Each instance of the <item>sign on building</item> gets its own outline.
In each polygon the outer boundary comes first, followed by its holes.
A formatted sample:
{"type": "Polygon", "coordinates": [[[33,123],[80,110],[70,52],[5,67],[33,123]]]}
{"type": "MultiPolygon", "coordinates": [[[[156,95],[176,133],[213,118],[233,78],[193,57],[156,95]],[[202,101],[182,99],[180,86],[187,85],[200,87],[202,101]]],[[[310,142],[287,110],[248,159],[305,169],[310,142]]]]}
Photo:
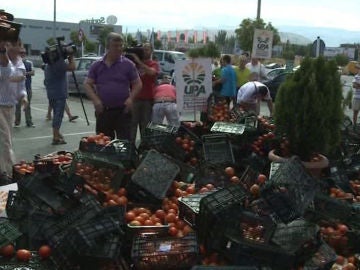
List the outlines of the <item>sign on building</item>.
{"type": "Polygon", "coordinates": [[[207,106],[207,100],[209,96],[212,92],[212,83],[211,62],[211,58],[194,58],[196,59],[181,60],[177,60],[175,64],[175,76],[177,96],[177,105],[179,113],[192,112],[196,112],[203,111],[207,106]]]}
{"type": "Polygon", "coordinates": [[[259,29],[255,29],[254,34],[253,40],[252,57],[257,58],[271,58],[272,54],[273,33],[272,31],[265,30],[259,29]]]}

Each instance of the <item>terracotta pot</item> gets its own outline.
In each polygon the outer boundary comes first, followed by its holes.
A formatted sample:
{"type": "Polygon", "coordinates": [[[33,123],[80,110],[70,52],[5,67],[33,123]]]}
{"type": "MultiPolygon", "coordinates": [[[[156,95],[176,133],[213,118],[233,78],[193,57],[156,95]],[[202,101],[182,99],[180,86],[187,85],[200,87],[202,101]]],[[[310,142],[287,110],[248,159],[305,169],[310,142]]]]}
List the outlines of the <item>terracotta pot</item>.
{"type": "MultiPolygon", "coordinates": [[[[329,166],[329,161],[326,156],[319,154],[319,161],[312,161],[308,162],[302,161],[302,163],[306,169],[313,177],[318,178],[321,176],[321,171],[329,166]]],[[[269,160],[273,162],[285,162],[289,159],[276,155],[275,150],[271,150],[268,155],[269,160]]]]}

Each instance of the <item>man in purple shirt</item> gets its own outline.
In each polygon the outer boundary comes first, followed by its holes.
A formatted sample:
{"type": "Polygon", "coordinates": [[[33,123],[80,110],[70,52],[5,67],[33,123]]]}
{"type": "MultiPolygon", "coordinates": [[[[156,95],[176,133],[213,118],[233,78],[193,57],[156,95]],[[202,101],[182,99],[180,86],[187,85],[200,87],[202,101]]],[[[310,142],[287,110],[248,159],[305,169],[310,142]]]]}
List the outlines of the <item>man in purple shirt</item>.
{"type": "Polygon", "coordinates": [[[96,125],[96,133],[103,133],[112,138],[125,139],[130,140],[131,118],[131,109],[133,101],[136,96],[140,91],[142,87],[142,83],[134,63],[123,55],[123,38],[121,34],[112,32],[107,35],[106,46],[107,52],[103,58],[93,63],[89,70],[88,75],[84,83],[87,95],[92,101],[95,107],[96,125]]]}

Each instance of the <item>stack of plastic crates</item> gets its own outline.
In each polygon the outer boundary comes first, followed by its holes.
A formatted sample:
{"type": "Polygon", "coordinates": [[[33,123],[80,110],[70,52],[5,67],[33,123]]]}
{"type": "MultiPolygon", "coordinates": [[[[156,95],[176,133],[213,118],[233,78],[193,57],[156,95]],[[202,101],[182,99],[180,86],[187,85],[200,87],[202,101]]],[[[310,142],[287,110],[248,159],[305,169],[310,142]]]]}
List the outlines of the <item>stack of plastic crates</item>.
{"type": "Polygon", "coordinates": [[[261,195],[274,210],[281,220],[286,223],[304,215],[306,209],[313,201],[314,196],[318,187],[315,180],[307,173],[301,162],[298,158],[292,158],[281,164],[268,181],[266,181],[264,186],[261,190],[261,195]]]}
{"type": "Polygon", "coordinates": [[[280,223],[279,225],[278,223],[271,240],[287,252],[296,256],[298,263],[302,263],[311,258],[318,249],[321,244],[320,234],[319,230],[319,226],[315,224],[302,219],[298,219],[286,224],[280,223]]]}
{"type": "Polygon", "coordinates": [[[131,179],[127,186],[128,196],[138,202],[142,202],[158,204],[165,198],[170,187],[173,181],[178,174],[180,169],[177,165],[165,156],[154,150],[150,150],[132,175],[131,179]]]}
{"type": "Polygon", "coordinates": [[[202,136],[203,146],[203,154],[202,154],[204,161],[209,163],[218,164],[231,163],[231,164],[235,163],[234,154],[233,156],[232,146],[230,141],[228,135],[224,134],[210,134],[202,136]]]}
{"type": "Polygon", "coordinates": [[[126,168],[132,168],[136,166],[138,161],[138,157],[137,152],[135,145],[128,141],[116,139],[112,141],[107,145],[99,145],[94,142],[85,142],[82,140],[80,140],[79,149],[81,152],[85,152],[92,153],[103,156],[106,156],[106,158],[121,162],[126,168]]]}
{"type": "Polygon", "coordinates": [[[182,238],[168,236],[154,235],[140,235],[134,238],[131,253],[131,260],[137,270],[151,270],[158,269],[156,270],[179,269],[188,269],[199,262],[199,247],[195,233],[190,233],[182,238]]]}
{"type": "Polygon", "coordinates": [[[215,226],[216,222],[221,220],[225,220],[235,212],[242,209],[247,198],[247,194],[245,190],[239,185],[233,185],[228,187],[224,188],[210,194],[202,199],[201,198],[200,205],[198,223],[198,227],[199,240],[210,248],[212,244],[211,241],[216,239],[212,239],[211,234],[218,229],[215,226]]]}

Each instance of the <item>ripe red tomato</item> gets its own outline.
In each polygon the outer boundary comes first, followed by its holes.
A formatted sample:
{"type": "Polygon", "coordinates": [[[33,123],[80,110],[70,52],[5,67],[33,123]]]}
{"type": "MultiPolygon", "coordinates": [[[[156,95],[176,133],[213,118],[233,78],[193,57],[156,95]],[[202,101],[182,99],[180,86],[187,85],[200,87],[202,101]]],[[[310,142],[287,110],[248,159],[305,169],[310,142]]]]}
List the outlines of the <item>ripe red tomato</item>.
{"type": "Polygon", "coordinates": [[[178,230],[175,226],[171,226],[168,231],[168,233],[172,236],[176,236],[178,232],[178,230]]]}
{"type": "Polygon", "coordinates": [[[264,184],[267,179],[266,175],[262,174],[259,174],[257,178],[257,182],[260,184],[264,184]]]}
{"type": "Polygon", "coordinates": [[[50,246],[46,245],[42,245],[39,249],[38,251],[39,255],[42,259],[48,259],[46,258],[50,257],[51,253],[51,249],[50,246]]]}
{"type": "Polygon", "coordinates": [[[155,214],[157,218],[159,218],[162,222],[165,218],[166,214],[164,210],[160,209],[156,210],[155,214]]]}
{"type": "Polygon", "coordinates": [[[171,222],[175,222],[176,220],[176,215],[173,213],[168,213],[165,217],[165,221],[169,223],[171,222]]]}
{"type": "Polygon", "coordinates": [[[13,245],[11,244],[7,244],[9,245],[3,246],[0,250],[0,255],[1,255],[5,257],[12,257],[14,255],[15,249],[13,245]]]}
{"type": "Polygon", "coordinates": [[[32,255],[30,251],[26,249],[19,249],[18,251],[17,249],[16,255],[17,259],[21,261],[29,261],[32,255]]]}
{"type": "Polygon", "coordinates": [[[133,211],[129,210],[131,211],[126,212],[125,217],[126,221],[129,222],[133,221],[135,219],[136,215],[133,211]]]}
{"type": "Polygon", "coordinates": [[[229,177],[231,177],[235,175],[235,172],[234,168],[229,166],[230,167],[226,167],[225,170],[225,174],[229,177]]]}

